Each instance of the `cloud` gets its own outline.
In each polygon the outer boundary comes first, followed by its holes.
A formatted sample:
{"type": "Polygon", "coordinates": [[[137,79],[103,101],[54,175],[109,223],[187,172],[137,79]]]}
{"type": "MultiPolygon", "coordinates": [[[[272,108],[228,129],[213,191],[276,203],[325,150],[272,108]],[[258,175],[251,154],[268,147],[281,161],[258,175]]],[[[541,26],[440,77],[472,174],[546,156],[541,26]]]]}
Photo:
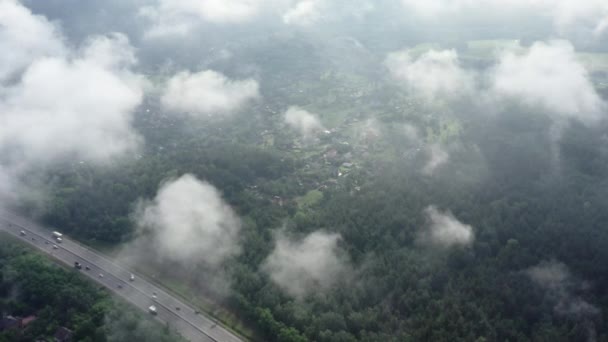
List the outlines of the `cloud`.
{"type": "Polygon", "coordinates": [[[442,20],[445,16],[466,15],[470,16],[472,12],[491,16],[500,13],[501,15],[519,13],[528,13],[541,18],[549,16],[557,33],[563,34],[575,28],[587,27],[590,32],[603,33],[602,24],[608,16],[608,3],[603,0],[427,0],[423,1],[415,0],[401,0],[404,8],[422,18],[437,20],[442,20]]]}
{"type": "Polygon", "coordinates": [[[499,96],[517,99],[528,105],[539,107],[564,117],[575,117],[587,122],[598,120],[605,105],[595,90],[586,70],[577,60],[574,48],[568,41],[552,41],[548,43],[537,42],[526,52],[522,54],[508,52],[501,57],[492,76],[492,91],[499,96]]]}
{"type": "Polygon", "coordinates": [[[468,246],[473,242],[474,238],[473,228],[469,225],[463,223],[453,216],[451,212],[443,212],[431,205],[426,208],[424,212],[429,221],[429,225],[426,231],[422,232],[418,240],[423,243],[446,248],[456,246],[468,246]]]}
{"type": "Polygon", "coordinates": [[[151,240],[151,244],[146,244],[148,249],[153,249],[159,258],[167,258],[172,261],[189,264],[203,263],[213,269],[219,268],[225,260],[239,254],[241,250],[239,244],[240,220],[229,205],[225,203],[219,191],[210,184],[199,180],[192,175],[186,174],[177,179],[170,180],[161,186],[155,198],[151,201],[142,203],[135,216],[138,224],[142,230],[142,237],[151,240]]]}
{"type": "Polygon", "coordinates": [[[321,18],[324,4],[324,0],[304,0],[302,1],[298,1],[294,6],[290,8],[284,13],[283,18],[283,22],[287,24],[306,26],[313,24],[321,18]]]}
{"type": "Polygon", "coordinates": [[[186,112],[194,116],[221,114],[228,114],[239,110],[248,103],[259,97],[259,87],[258,82],[252,79],[238,80],[231,80],[222,74],[211,70],[207,70],[192,74],[187,71],[181,72],[169,79],[162,95],[161,102],[164,107],[169,110],[181,112],[186,112]]]}
{"type": "Polygon", "coordinates": [[[584,288],[584,284],[573,277],[570,272],[567,266],[562,263],[554,261],[549,262],[545,261],[536,266],[530,268],[525,272],[534,283],[548,292],[548,295],[554,299],[556,303],[554,309],[558,314],[580,318],[585,318],[599,314],[599,309],[573,293],[575,290],[584,288]]]}
{"type": "Polygon", "coordinates": [[[324,130],[324,128],[316,114],[311,113],[307,111],[296,106],[293,106],[288,108],[284,115],[284,120],[287,125],[293,129],[297,130],[301,134],[304,139],[309,139],[313,137],[317,132],[324,130]]]}
{"type": "Polygon", "coordinates": [[[15,0],[0,0],[0,52],[0,82],[6,81],[20,73],[31,63],[38,58],[65,54],[65,50],[62,37],[56,26],[48,21],[45,17],[37,15],[33,15],[30,10],[25,7],[15,0]]]}
{"type": "Polygon", "coordinates": [[[275,248],[263,263],[261,269],[268,274],[273,282],[290,295],[299,299],[318,291],[325,291],[329,289],[339,280],[350,274],[351,269],[348,257],[338,245],[341,235],[317,231],[300,240],[295,240],[288,237],[282,232],[277,232],[275,248]]]}
{"type": "Polygon", "coordinates": [[[149,37],[170,35],[174,34],[183,35],[188,33],[195,27],[202,22],[206,22],[218,24],[232,24],[246,22],[257,16],[264,2],[263,0],[159,0],[154,6],[145,6],[140,11],[140,15],[152,21],[152,26],[147,33],[149,37]]]}
{"type": "Polygon", "coordinates": [[[135,150],[141,141],[130,125],[134,109],[141,103],[143,94],[141,79],[127,68],[135,62],[126,36],[116,34],[111,36],[92,38],[82,50],[76,53],[74,58],[58,57],[46,57],[35,60],[24,72],[18,83],[4,87],[0,102],[0,117],[3,123],[0,127],[0,150],[13,164],[40,165],[60,158],[74,157],[96,162],[106,162],[113,158],[135,150]]]}
{"type": "Polygon", "coordinates": [[[431,144],[428,148],[429,159],[423,168],[422,172],[428,175],[432,175],[437,169],[448,162],[449,158],[449,154],[443,148],[440,144],[431,144]]]}
{"type": "Polygon", "coordinates": [[[430,50],[417,57],[409,49],[395,52],[389,54],[385,60],[385,64],[394,78],[405,83],[409,90],[424,97],[430,101],[438,99],[439,97],[454,98],[464,95],[470,94],[474,86],[474,81],[472,75],[461,67],[455,50],[430,50]]]}

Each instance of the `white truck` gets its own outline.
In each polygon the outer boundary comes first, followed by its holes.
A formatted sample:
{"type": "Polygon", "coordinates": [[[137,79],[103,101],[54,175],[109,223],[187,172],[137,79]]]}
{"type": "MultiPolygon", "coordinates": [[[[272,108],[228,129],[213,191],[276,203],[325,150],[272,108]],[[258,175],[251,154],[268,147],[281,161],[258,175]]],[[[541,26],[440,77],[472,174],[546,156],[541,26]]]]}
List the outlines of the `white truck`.
{"type": "Polygon", "coordinates": [[[149,313],[153,315],[156,315],[157,314],[157,310],[156,306],[153,305],[148,308],[149,309],[149,313]]]}
{"type": "Polygon", "coordinates": [[[59,232],[55,231],[52,233],[52,237],[59,243],[63,242],[62,241],[62,238],[63,234],[59,232]]]}

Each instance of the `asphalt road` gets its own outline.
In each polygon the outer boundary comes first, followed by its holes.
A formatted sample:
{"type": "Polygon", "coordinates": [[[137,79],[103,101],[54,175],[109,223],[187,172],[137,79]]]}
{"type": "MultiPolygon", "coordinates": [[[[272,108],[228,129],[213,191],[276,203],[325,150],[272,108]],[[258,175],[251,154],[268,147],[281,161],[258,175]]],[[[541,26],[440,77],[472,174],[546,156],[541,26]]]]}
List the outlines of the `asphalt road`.
{"type": "Polygon", "coordinates": [[[74,266],[74,261],[82,264],[81,272],[96,282],[104,286],[142,310],[148,312],[150,306],[154,305],[157,309],[156,319],[167,324],[188,340],[194,342],[241,342],[242,340],[207,316],[202,313],[196,313],[194,308],[186,304],[179,299],[139,276],[134,272],[130,271],[97,252],[89,249],[64,236],[61,243],[55,241],[50,230],[28,219],[6,211],[0,210],[0,229],[21,239],[69,266],[74,266]],[[135,280],[129,280],[131,274],[135,274],[135,280]],[[88,266],[91,270],[86,270],[84,266],[88,266]],[[25,232],[25,236],[21,235],[21,231],[25,232]]]}

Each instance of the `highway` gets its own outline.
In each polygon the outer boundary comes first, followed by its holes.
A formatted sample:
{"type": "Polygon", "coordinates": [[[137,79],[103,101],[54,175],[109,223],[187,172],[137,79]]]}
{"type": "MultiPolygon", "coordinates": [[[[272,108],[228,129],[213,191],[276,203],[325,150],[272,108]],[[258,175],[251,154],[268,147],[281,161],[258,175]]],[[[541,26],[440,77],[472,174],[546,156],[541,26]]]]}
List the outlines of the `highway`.
{"type": "Polygon", "coordinates": [[[147,313],[149,308],[153,304],[157,309],[156,319],[167,324],[188,340],[194,342],[239,342],[244,341],[218,324],[211,318],[201,313],[197,313],[194,308],[186,304],[179,299],[138,275],[97,252],[89,249],[64,236],[59,244],[52,236],[52,231],[24,217],[0,209],[0,230],[15,236],[70,267],[74,267],[74,263],[79,261],[82,265],[80,272],[94,281],[102,285],[147,313]],[[134,280],[130,281],[130,274],[135,276],[134,280]]]}

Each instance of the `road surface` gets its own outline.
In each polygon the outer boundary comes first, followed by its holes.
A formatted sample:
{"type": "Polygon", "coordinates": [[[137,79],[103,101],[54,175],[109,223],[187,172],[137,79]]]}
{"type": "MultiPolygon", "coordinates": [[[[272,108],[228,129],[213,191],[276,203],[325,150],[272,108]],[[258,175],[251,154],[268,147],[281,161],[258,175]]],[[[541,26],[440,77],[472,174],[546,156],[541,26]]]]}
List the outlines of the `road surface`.
{"type": "Polygon", "coordinates": [[[89,249],[63,236],[60,244],[52,236],[52,231],[24,217],[0,209],[0,230],[17,237],[68,265],[73,267],[76,261],[82,264],[81,272],[96,282],[104,286],[142,310],[148,312],[148,308],[153,304],[157,309],[156,319],[167,324],[188,340],[194,342],[241,342],[244,341],[218,324],[211,318],[201,313],[197,313],[194,308],[186,304],[179,299],[153,284],[97,252],[89,249]],[[130,274],[135,274],[135,279],[130,281],[130,274]],[[91,270],[86,270],[84,266],[88,266],[91,270]]]}

